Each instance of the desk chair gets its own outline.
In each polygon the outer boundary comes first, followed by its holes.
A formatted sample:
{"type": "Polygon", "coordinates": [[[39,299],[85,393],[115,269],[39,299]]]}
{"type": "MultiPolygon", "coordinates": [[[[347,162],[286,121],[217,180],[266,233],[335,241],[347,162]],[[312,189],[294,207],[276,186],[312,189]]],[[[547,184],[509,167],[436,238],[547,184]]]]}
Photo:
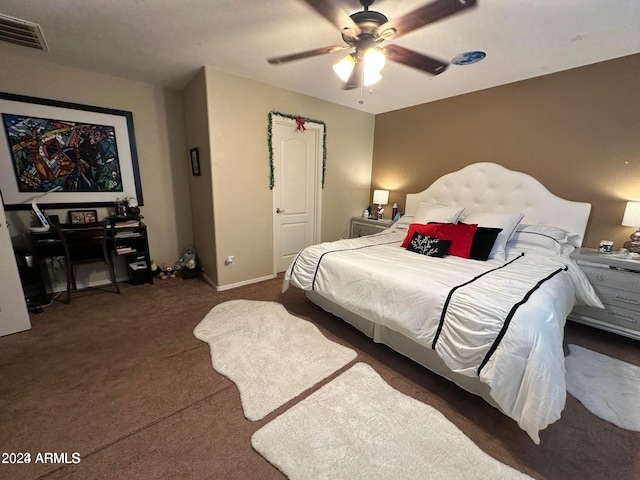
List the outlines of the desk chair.
{"type": "Polygon", "coordinates": [[[66,303],[70,304],[71,291],[78,291],[75,275],[75,265],[102,262],[106,267],[107,273],[111,284],[115,289],[116,293],[120,294],[120,289],[116,277],[113,262],[109,252],[107,228],[106,221],[87,224],[60,224],[52,225],[59,237],[63,246],[65,254],[65,269],[67,278],[66,303]]]}

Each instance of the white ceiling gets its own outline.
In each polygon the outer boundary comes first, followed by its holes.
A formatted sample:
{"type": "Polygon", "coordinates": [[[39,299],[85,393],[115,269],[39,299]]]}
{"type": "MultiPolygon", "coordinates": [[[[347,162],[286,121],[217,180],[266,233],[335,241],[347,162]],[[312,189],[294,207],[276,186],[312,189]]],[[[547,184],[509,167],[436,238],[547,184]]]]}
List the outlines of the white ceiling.
{"type": "MultiPolygon", "coordinates": [[[[392,43],[448,61],[457,54],[472,50],[484,50],[488,55],[482,62],[465,66],[451,66],[442,74],[434,77],[389,61],[373,93],[358,90],[344,91],[330,66],[346,53],[329,54],[277,66],[268,65],[266,58],[342,43],[338,29],[300,0],[4,0],[0,5],[0,13],[40,24],[50,51],[44,52],[0,42],[0,51],[40,58],[47,61],[179,89],[183,87],[203,65],[375,114],[381,113],[640,52],[640,0],[478,0],[478,6],[395,39],[392,43]]],[[[393,19],[425,4],[429,0],[377,0],[371,8],[393,19]]],[[[349,14],[362,9],[358,0],[333,0],[349,14]]]]}

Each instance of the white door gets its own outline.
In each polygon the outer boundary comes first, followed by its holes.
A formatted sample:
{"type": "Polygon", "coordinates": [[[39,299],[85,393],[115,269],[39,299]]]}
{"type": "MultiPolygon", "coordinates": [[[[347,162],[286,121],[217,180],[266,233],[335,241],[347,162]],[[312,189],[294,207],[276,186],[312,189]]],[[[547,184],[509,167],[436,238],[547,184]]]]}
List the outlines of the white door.
{"type": "Polygon", "coordinates": [[[6,335],[30,329],[31,325],[24,295],[6,220],[4,209],[0,207],[0,272],[2,272],[3,280],[0,286],[0,336],[6,335]]]}
{"type": "Polygon", "coordinates": [[[286,270],[297,253],[304,248],[320,241],[322,163],[322,156],[324,125],[309,122],[305,123],[306,130],[297,130],[297,121],[274,115],[272,129],[273,164],[274,170],[273,206],[274,250],[274,271],[278,273],[286,270]]]}

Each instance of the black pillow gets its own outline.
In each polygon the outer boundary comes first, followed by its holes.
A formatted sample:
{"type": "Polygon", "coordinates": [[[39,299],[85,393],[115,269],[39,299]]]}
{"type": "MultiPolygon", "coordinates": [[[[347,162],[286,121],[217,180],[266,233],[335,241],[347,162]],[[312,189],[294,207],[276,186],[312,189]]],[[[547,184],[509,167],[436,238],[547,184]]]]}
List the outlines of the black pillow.
{"type": "Polygon", "coordinates": [[[471,247],[469,258],[479,260],[486,261],[489,257],[489,256],[497,237],[502,230],[501,228],[482,227],[478,227],[474,235],[471,247]]]}
{"type": "Polygon", "coordinates": [[[443,240],[425,235],[419,232],[415,232],[406,248],[409,251],[429,256],[437,257],[441,258],[448,254],[452,242],[449,240],[443,240]]]}

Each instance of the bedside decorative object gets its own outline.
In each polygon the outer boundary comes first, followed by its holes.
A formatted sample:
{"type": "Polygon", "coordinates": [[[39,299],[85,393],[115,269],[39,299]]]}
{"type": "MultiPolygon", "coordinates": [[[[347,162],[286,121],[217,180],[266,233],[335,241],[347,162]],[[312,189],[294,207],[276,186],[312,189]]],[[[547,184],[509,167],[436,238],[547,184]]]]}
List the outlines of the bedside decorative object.
{"type": "Polygon", "coordinates": [[[622,222],[623,226],[635,227],[637,230],[630,237],[630,241],[624,242],[624,246],[630,253],[640,253],[640,201],[631,201],[627,203],[622,222]]]}
{"type": "Polygon", "coordinates": [[[640,260],[637,259],[640,255],[621,252],[610,254],[602,254],[596,249],[581,248],[574,251],[571,256],[585,273],[605,307],[601,309],[577,304],[567,318],[574,321],[615,333],[640,340],[640,260]]]}
{"type": "Polygon", "coordinates": [[[373,203],[378,205],[377,218],[382,220],[384,210],[381,206],[388,204],[389,192],[388,190],[374,190],[373,197],[373,203]]]}
{"type": "Polygon", "coordinates": [[[604,254],[612,253],[613,247],[614,242],[606,240],[601,240],[599,246],[598,251],[601,253],[606,253],[604,254]]]}

